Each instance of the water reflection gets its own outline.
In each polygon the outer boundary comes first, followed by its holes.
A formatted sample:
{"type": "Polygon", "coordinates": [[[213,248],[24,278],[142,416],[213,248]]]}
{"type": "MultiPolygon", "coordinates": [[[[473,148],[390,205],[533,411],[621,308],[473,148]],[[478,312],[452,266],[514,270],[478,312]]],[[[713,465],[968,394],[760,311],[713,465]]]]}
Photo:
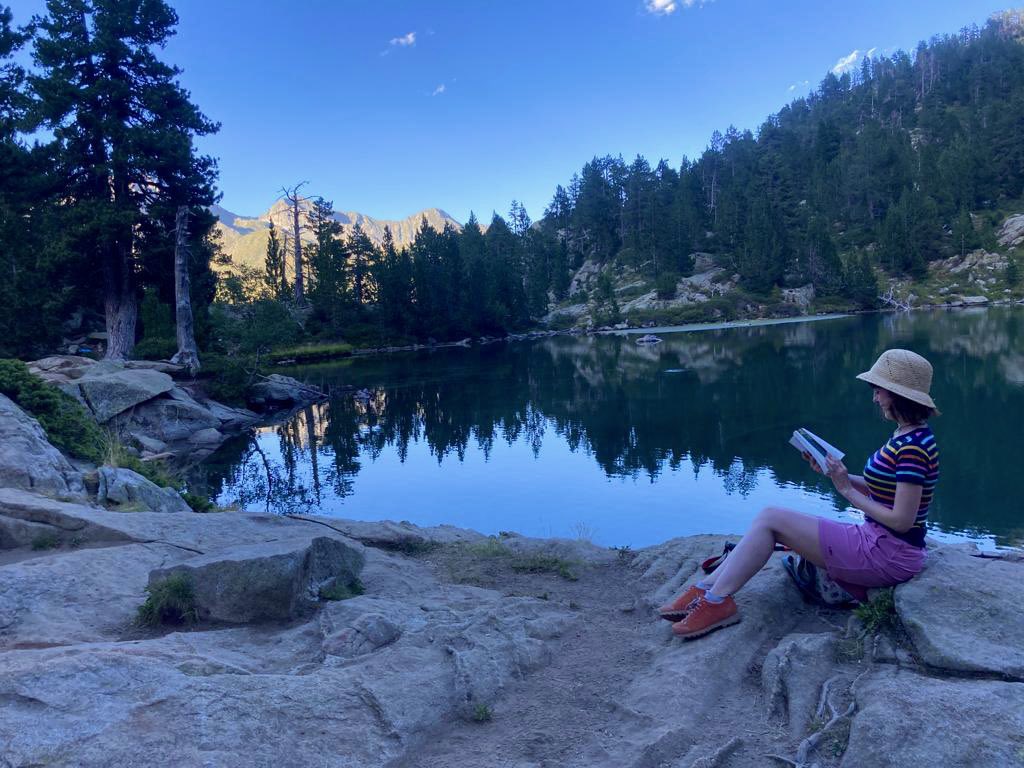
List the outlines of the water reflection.
{"type": "Polygon", "coordinates": [[[1024,350],[1020,349],[1022,309],[995,308],[987,310],[886,315],[664,335],[660,346],[637,346],[630,337],[559,337],[531,343],[502,344],[302,369],[299,377],[335,391],[328,402],[303,409],[287,421],[225,445],[192,479],[226,502],[236,501],[247,508],[421,520],[416,512],[430,506],[444,522],[445,507],[483,504],[494,529],[520,530],[524,515],[558,516],[552,498],[582,515],[611,514],[611,504],[630,507],[628,536],[648,544],[650,510],[691,521],[696,530],[677,525],[673,534],[721,529],[722,510],[733,509],[738,531],[763,502],[841,511],[827,481],[811,474],[786,441],[793,427],[807,425],[847,451],[852,471],[886,437],[888,428],[873,413],[868,388],[853,378],[889,346],[908,346],[926,355],[937,369],[933,392],[944,413],[934,424],[942,451],[943,473],[932,517],[944,528],[1009,540],[1021,537],[1020,508],[1010,483],[1024,403],[1024,350]]]}

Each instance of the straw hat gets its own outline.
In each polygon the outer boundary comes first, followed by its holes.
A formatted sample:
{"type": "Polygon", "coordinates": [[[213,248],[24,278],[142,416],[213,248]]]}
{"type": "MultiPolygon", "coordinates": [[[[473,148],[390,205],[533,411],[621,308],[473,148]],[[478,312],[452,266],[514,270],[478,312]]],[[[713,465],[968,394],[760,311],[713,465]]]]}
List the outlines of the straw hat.
{"type": "Polygon", "coordinates": [[[884,352],[873,365],[869,371],[859,374],[856,378],[877,386],[915,402],[933,408],[937,408],[929,393],[933,371],[932,365],[923,357],[911,351],[902,349],[892,349],[884,352]]]}
{"type": "Polygon", "coordinates": [[[935,402],[927,392],[932,386],[932,364],[919,354],[908,349],[887,349],[869,370],[856,376],[860,380],[902,396],[931,408],[935,408],[935,402]]]}

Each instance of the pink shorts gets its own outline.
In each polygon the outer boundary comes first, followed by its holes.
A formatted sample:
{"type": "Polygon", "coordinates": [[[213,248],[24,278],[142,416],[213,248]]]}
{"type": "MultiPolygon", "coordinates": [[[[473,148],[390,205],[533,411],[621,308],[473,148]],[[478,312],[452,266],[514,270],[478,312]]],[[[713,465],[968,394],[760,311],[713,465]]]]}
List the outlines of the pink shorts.
{"type": "Polygon", "coordinates": [[[824,558],[828,575],[862,602],[867,599],[866,588],[890,586],[907,581],[923,569],[926,557],[926,550],[903,541],[878,524],[869,521],[862,524],[843,523],[823,518],[819,520],[819,542],[824,558]]]}

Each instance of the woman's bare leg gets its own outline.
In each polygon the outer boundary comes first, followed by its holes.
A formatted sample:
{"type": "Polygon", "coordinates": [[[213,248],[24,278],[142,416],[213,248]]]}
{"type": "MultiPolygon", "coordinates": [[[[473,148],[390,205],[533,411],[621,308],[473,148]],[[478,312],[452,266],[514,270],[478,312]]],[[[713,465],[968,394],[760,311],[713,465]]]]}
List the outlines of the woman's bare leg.
{"type": "Polygon", "coordinates": [[[769,507],[762,510],[755,519],[749,531],[729,554],[722,565],[712,574],[703,579],[703,584],[713,586],[713,595],[720,597],[734,594],[767,563],[773,552],[775,543],[783,543],[818,566],[825,566],[818,535],[818,517],[783,508],[769,507]]]}

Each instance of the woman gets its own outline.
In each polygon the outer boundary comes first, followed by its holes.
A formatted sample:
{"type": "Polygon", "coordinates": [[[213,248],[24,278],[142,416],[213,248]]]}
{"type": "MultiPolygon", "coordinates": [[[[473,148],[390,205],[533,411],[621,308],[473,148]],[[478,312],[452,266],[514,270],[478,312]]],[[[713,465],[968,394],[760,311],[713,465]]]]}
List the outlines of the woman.
{"type": "MultiPolygon", "coordinates": [[[[886,419],[897,423],[893,436],[867,461],[863,476],[849,475],[843,463],[829,456],[827,472],[837,491],[866,516],[863,524],[842,523],[781,508],[766,508],[759,513],[751,528],[716,571],[684,592],[675,602],[660,609],[661,616],[673,622],[674,635],[692,639],[741,620],[732,596],[769,561],[776,543],[783,543],[827,572],[829,576],[859,600],[866,600],[866,587],[890,586],[909,580],[924,567],[926,520],[938,475],[938,453],[934,436],[926,421],[938,412],[929,394],[933,368],[921,355],[897,348],[884,352],[870,370],[856,377],[872,385],[873,399],[886,419]]],[[[819,471],[806,453],[811,466],[819,471]]]]}

